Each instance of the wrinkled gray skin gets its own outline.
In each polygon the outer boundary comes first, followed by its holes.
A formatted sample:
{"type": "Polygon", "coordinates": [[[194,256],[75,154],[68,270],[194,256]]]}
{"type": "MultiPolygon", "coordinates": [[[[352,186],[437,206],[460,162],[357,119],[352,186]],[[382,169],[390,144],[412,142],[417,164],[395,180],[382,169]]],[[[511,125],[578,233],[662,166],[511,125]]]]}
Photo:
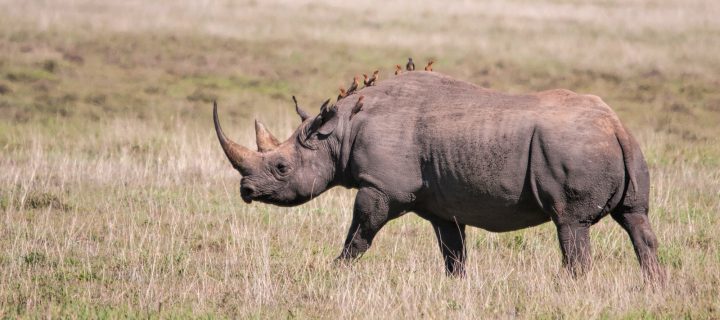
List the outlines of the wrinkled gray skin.
{"type": "Polygon", "coordinates": [[[313,119],[299,109],[303,122],[287,141],[279,143],[260,123],[256,123],[259,152],[253,151],[227,140],[219,127],[215,111],[216,129],[222,145],[232,164],[242,174],[241,195],[246,202],[256,201],[283,206],[294,206],[308,201],[334,186],[358,189],[351,226],[339,259],[355,259],[368,249],[378,231],[389,221],[411,211],[433,224],[449,275],[463,275],[466,252],[464,245],[465,227],[469,225],[495,232],[518,230],[551,221],[556,225],[564,264],[573,275],[583,272],[590,264],[589,228],[608,213],[628,232],[645,275],[652,279],[662,279],[662,272],[657,263],[657,241],[648,220],[649,173],[639,146],[611,109],[598,97],[559,89],[521,96],[484,89],[434,72],[415,71],[404,73],[338,101],[336,108],[326,107],[313,119]],[[364,98],[364,108],[349,121],[351,110],[361,94],[364,98]]]}

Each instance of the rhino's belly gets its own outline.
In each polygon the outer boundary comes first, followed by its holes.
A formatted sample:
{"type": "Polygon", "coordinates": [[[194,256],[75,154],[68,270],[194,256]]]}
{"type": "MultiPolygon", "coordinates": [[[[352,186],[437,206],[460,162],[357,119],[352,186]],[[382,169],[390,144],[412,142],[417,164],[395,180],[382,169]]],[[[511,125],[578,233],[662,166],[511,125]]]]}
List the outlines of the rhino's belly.
{"type": "Polygon", "coordinates": [[[422,211],[449,220],[454,220],[464,224],[495,232],[504,232],[517,230],[538,225],[550,221],[550,217],[537,206],[532,198],[520,197],[515,199],[502,196],[494,196],[471,194],[467,194],[463,196],[440,199],[433,199],[424,203],[422,211]]]}

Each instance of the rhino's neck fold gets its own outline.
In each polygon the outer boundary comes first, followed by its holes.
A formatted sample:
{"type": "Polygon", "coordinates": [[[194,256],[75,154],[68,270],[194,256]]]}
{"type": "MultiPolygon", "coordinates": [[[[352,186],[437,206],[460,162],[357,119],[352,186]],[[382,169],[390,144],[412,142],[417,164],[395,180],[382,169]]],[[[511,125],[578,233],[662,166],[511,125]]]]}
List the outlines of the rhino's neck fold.
{"type": "Polygon", "coordinates": [[[335,169],[336,170],[333,184],[343,186],[347,188],[351,188],[354,186],[352,182],[352,174],[350,168],[350,159],[351,151],[355,134],[353,134],[351,123],[344,114],[338,124],[335,134],[337,138],[335,148],[332,148],[332,157],[336,164],[335,169]]]}

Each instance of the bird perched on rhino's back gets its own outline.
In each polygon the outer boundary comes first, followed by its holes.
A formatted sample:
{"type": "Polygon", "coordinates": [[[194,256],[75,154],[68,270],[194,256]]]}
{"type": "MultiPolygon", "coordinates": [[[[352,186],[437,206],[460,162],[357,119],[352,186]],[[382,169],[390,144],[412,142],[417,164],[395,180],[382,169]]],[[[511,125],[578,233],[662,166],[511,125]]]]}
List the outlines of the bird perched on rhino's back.
{"type": "Polygon", "coordinates": [[[379,70],[375,70],[372,76],[368,78],[369,77],[365,74],[363,74],[364,78],[364,85],[367,87],[375,85],[375,84],[379,79],[379,70]]]}
{"type": "Polygon", "coordinates": [[[396,75],[400,75],[398,74],[402,73],[402,69],[400,65],[398,64],[394,67],[396,67],[395,74],[396,75]]]}
{"type": "Polygon", "coordinates": [[[415,69],[415,65],[412,58],[410,56],[406,65],[406,70],[409,71],[414,71],[415,69]]]}
{"type": "Polygon", "coordinates": [[[353,93],[358,89],[359,85],[359,76],[357,75],[355,75],[351,84],[347,90],[345,95],[349,95],[353,93]]]}
{"type": "Polygon", "coordinates": [[[343,87],[339,87],[339,94],[336,100],[338,100],[338,101],[343,98],[347,96],[347,92],[346,91],[343,87]]]}
{"type": "Polygon", "coordinates": [[[425,68],[423,69],[426,71],[433,71],[432,66],[434,62],[433,60],[429,60],[425,68]]]}
{"type": "Polygon", "coordinates": [[[231,163],[242,175],[240,194],[245,202],[257,201],[284,206],[294,206],[307,202],[334,186],[357,189],[352,220],[339,259],[354,260],[370,248],[375,236],[387,222],[411,211],[430,222],[436,234],[448,274],[463,274],[466,253],[465,226],[473,226],[496,232],[519,230],[552,221],[556,226],[564,264],[571,273],[581,273],[591,265],[589,228],[609,213],[629,235],[644,274],[650,279],[662,280],[663,272],[658,263],[657,251],[658,243],[647,216],[650,184],[648,168],[639,145],[609,106],[596,96],[579,94],[566,90],[553,90],[527,94],[510,94],[486,89],[433,72],[407,72],[362,90],[362,98],[340,100],[335,108],[324,105],[319,115],[304,121],[290,138],[280,143],[261,125],[256,125],[258,151],[238,145],[227,138],[220,127],[216,107],[214,114],[216,132],[221,145],[231,163]]]}
{"type": "Polygon", "coordinates": [[[349,118],[351,121],[354,116],[355,115],[362,110],[364,102],[363,104],[364,95],[361,95],[353,107],[350,114],[349,118]]]}

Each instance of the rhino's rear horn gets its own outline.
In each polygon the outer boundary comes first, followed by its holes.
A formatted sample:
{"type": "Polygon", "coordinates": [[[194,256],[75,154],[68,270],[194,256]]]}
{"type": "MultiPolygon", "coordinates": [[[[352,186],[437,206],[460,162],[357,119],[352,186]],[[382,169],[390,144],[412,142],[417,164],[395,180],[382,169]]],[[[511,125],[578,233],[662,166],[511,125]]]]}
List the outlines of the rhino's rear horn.
{"type": "Polygon", "coordinates": [[[258,151],[263,152],[270,151],[278,147],[280,143],[266,128],[262,123],[255,119],[256,140],[258,151]]]}
{"type": "Polygon", "coordinates": [[[242,173],[249,164],[257,158],[257,154],[253,151],[245,147],[234,142],[225,136],[219,122],[217,108],[217,104],[214,100],[213,107],[213,116],[216,133],[222,148],[232,165],[242,173]]]}

